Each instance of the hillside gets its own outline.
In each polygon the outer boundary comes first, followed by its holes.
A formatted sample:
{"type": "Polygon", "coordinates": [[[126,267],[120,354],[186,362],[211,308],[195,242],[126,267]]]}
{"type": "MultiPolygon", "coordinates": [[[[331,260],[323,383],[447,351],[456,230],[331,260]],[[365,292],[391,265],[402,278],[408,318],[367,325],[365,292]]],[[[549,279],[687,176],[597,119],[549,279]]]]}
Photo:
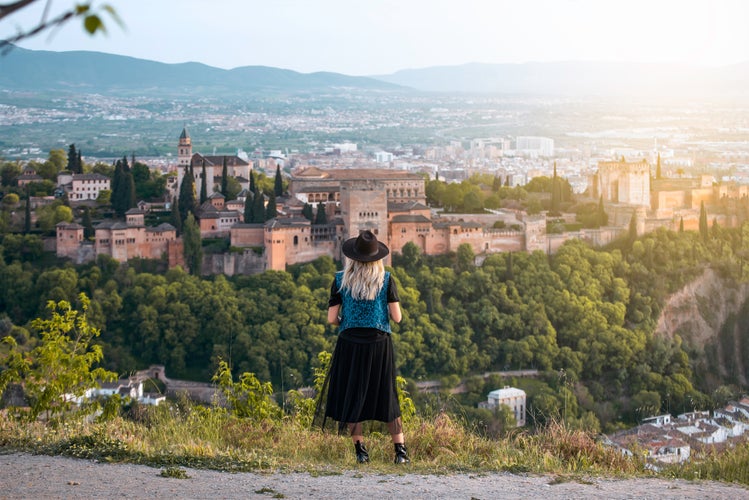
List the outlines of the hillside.
{"type": "Polygon", "coordinates": [[[608,96],[613,95],[636,96],[666,95],[670,98],[713,94],[725,97],[746,97],[749,78],[749,63],[717,68],[706,68],[689,65],[598,62],[577,62],[505,64],[486,64],[474,63],[462,65],[407,69],[388,75],[379,75],[374,78],[423,91],[451,93],[449,92],[585,96],[608,96]]]}
{"type": "Polygon", "coordinates": [[[743,386],[747,384],[746,354],[749,349],[749,339],[744,335],[749,297],[749,284],[744,283],[737,286],[735,282],[722,278],[713,269],[706,269],[702,275],[669,297],[658,319],[656,334],[665,335],[671,338],[677,335],[681,337],[693,357],[693,362],[709,387],[714,388],[722,383],[737,383],[743,386]]]}
{"type": "Polygon", "coordinates": [[[248,66],[225,70],[194,62],[168,64],[124,56],[88,51],[55,52],[29,50],[16,47],[0,60],[0,89],[41,91],[48,90],[68,90],[81,93],[128,94],[142,93],[152,95],[158,95],[176,92],[196,95],[222,93],[228,95],[245,93],[323,91],[350,89],[374,91],[392,91],[401,89],[398,85],[364,77],[358,77],[326,72],[305,74],[283,69],[261,66],[248,66]]]}

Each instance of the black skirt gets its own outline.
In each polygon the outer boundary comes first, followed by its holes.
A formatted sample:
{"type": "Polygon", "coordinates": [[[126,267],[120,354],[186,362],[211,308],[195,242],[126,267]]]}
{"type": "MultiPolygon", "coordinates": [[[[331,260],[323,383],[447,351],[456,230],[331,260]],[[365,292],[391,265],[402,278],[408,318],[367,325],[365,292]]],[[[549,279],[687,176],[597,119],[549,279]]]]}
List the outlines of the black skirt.
{"type": "Polygon", "coordinates": [[[327,418],[338,421],[340,430],[345,423],[353,423],[374,420],[384,422],[391,422],[401,415],[396,389],[394,348],[390,335],[377,329],[367,328],[352,328],[339,333],[320,402],[324,409],[323,428],[327,418]]]}

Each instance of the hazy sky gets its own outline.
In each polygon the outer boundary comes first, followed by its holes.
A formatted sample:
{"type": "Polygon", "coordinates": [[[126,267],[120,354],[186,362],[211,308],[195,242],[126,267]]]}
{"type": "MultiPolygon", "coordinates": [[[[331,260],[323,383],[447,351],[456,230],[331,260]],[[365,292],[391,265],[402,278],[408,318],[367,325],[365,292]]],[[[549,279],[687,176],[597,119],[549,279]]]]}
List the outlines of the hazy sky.
{"type": "MultiPolygon", "coordinates": [[[[386,74],[402,69],[475,62],[506,63],[584,60],[650,62],[682,62],[706,65],[723,65],[749,60],[749,0],[293,0],[110,0],[93,4],[109,3],[116,9],[125,24],[124,30],[107,18],[108,35],[91,37],[84,33],[78,20],[50,34],[43,34],[21,44],[25,48],[48,50],[95,50],[172,63],[194,61],[224,68],[261,64],[304,72],[331,71],[354,75],[386,74]]],[[[29,27],[41,17],[46,0],[38,0],[37,4],[0,22],[0,39],[15,33],[16,26],[29,27]]],[[[53,0],[51,13],[74,4],[76,0],[53,0]]]]}

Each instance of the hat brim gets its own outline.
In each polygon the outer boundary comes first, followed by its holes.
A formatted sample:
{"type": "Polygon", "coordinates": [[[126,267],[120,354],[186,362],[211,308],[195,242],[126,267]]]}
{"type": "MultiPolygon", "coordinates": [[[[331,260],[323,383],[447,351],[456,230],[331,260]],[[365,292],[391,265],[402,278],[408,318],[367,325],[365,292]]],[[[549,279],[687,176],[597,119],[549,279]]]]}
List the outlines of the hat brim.
{"type": "Polygon", "coordinates": [[[345,241],[342,246],[342,253],[350,259],[362,262],[371,262],[379,260],[383,258],[389,254],[389,248],[383,243],[378,241],[378,252],[372,255],[367,255],[359,253],[355,250],[355,245],[357,238],[352,238],[345,241]]]}

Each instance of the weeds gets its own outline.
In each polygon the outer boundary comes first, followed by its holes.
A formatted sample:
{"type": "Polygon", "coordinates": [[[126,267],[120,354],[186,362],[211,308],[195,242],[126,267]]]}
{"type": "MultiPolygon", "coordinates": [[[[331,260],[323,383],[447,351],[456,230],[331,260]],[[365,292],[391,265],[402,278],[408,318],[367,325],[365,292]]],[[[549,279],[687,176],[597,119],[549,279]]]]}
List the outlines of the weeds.
{"type": "MultiPolygon", "coordinates": [[[[5,449],[110,461],[137,463],[176,471],[181,467],[237,472],[302,471],[318,476],[339,474],[356,468],[352,446],[349,438],[311,428],[306,419],[294,415],[257,420],[238,417],[221,408],[200,406],[181,401],[137,409],[135,421],[127,416],[133,412],[124,412],[105,421],[30,422],[12,418],[0,419],[0,447],[5,449]]],[[[593,435],[553,422],[537,432],[519,431],[500,439],[487,438],[444,412],[428,418],[415,415],[404,427],[412,463],[407,473],[436,474],[466,472],[477,474],[496,471],[553,474],[555,482],[582,481],[591,476],[638,476],[653,475],[640,460],[626,456],[598,442],[593,435]]],[[[696,478],[749,483],[749,446],[743,445],[729,452],[709,454],[699,457],[699,462],[669,469],[663,473],[670,477],[696,478]]],[[[404,472],[392,463],[392,447],[388,434],[373,430],[366,435],[371,461],[367,466],[368,471],[378,473],[404,472]]]]}

